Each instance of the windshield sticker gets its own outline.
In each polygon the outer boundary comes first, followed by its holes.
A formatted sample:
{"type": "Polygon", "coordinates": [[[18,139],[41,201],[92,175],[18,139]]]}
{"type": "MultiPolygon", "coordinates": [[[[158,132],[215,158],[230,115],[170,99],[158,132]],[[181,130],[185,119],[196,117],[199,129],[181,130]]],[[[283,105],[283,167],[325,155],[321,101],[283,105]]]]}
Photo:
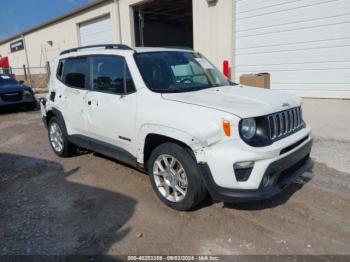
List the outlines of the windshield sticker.
{"type": "Polygon", "coordinates": [[[10,77],[8,76],[3,75],[5,76],[0,76],[2,79],[10,79],[10,77]]]}
{"type": "Polygon", "coordinates": [[[214,69],[213,65],[210,64],[209,61],[205,60],[207,59],[201,58],[195,58],[195,59],[203,68],[208,69],[214,69]]]}

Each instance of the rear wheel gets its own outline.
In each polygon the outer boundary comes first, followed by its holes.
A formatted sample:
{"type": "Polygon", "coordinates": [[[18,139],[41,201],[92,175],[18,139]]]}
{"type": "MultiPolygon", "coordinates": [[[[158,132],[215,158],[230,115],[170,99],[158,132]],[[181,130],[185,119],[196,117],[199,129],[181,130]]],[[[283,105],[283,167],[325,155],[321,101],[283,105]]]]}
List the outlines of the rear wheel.
{"type": "Polygon", "coordinates": [[[156,148],[152,153],[148,162],[148,170],[151,183],[154,191],[160,199],[162,201],[167,205],[177,210],[185,211],[191,209],[202,202],[207,195],[207,191],[205,187],[196,163],[193,156],[188,149],[173,143],[165,143],[156,148]]]}
{"type": "Polygon", "coordinates": [[[57,155],[61,157],[66,157],[71,156],[74,149],[74,146],[67,140],[66,135],[64,132],[63,126],[60,122],[57,117],[52,117],[49,122],[48,127],[48,133],[50,144],[53,150],[56,154],[57,155]]]}

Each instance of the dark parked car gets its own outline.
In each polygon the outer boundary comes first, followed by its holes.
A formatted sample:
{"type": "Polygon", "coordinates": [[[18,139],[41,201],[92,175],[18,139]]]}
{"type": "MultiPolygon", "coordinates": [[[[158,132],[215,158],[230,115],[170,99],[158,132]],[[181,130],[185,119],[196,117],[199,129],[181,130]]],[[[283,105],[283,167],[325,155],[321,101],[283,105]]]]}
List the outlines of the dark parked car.
{"type": "Polygon", "coordinates": [[[37,106],[37,101],[35,97],[34,93],[31,87],[24,85],[23,82],[19,82],[12,78],[11,76],[7,75],[0,74],[0,108],[6,106],[24,106],[28,109],[35,109],[37,106]]]}

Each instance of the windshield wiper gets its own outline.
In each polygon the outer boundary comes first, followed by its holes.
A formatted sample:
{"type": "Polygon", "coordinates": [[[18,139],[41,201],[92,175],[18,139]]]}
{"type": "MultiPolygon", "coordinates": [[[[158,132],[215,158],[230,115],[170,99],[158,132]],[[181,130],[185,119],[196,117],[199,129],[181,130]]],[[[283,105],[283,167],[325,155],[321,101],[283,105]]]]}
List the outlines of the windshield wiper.
{"type": "Polygon", "coordinates": [[[183,90],[181,89],[174,89],[176,88],[172,89],[158,89],[152,88],[151,90],[155,92],[164,93],[174,93],[183,92],[183,90]]]}
{"type": "Polygon", "coordinates": [[[168,90],[163,90],[164,93],[174,93],[187,92],[185,90],[181,89],[166,89],[168,90]]]}
{"type": "Polygon", "coordinates": [[[230,80],[228,80],[231,86],[235,86],[240,84],[234,82],[230,80]]]}

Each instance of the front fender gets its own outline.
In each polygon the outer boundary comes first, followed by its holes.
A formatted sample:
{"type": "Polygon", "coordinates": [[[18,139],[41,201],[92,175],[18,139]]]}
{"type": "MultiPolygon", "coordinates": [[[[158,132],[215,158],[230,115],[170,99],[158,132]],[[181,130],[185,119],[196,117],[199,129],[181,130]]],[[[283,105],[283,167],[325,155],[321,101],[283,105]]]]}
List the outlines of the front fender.
{"type": "Polygon", "coordinates": [[[185,144],[191,148],[195,155],[196,159],[198,163],[205,162],[203,149],[205,146],[205,142],[199,140],[194,136],[182,130],[171,127],[153,124],[146,124],[141,127],[139,132],[137,146],[137,160],[140,164],[144,162],[144,148],[145,142],[147,135],[151,134],[155,134],[165,136],[181,142],[185,144]]]}

